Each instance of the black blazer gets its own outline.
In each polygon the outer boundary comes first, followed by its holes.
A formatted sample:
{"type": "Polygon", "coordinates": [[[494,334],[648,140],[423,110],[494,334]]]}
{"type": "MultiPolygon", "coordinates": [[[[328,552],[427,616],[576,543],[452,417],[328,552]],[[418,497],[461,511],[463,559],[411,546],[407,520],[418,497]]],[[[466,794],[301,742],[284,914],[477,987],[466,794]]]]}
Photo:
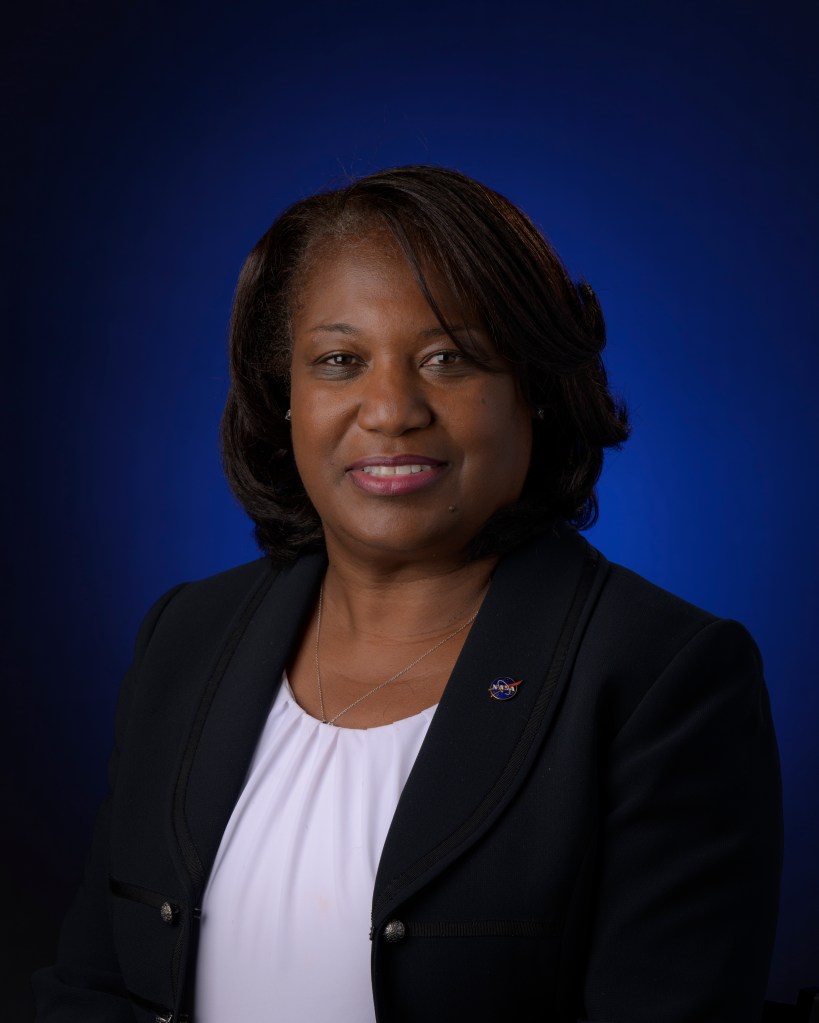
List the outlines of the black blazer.
{"type": "MultiPolygon", "coordinates": [[[[372,904],[372,980],[377,1019],[383,1023],[446,1021],[608,1021],[614,1023],[758,1023],[774,933],[781,852],[780,791],[776,748],[758,651],[742,626],[701,611],[607,561],[573,531],[564,530],[503,558],[440,703],[398,805],[379,864],[372,904]],[[514,700],[491,700],[487,687],[502,675],[522,680],[514,700]]],[[[192,997],[202,890],[295,639],[315,598],[325,559],[313,554],[280,571],[265,559],[174,590],[153,607],[142,627],[120,700],[109,797],[102,811],[83,887],[63,929],[57,966],[35,976],[40,1020],[81,1023],[196,1019],[192,997]]]]}

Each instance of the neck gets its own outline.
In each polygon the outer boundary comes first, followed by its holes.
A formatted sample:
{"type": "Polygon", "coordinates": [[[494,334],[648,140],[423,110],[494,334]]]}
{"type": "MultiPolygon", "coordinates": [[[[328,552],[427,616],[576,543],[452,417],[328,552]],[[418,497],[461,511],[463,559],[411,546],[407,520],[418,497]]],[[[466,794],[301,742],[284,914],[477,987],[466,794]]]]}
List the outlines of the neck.
{"type": "Polygon", "coordinates": [[[422,564],[417,562],[386,567],[338,558],[330,549],[328,567],[324,585],[324,599],[351,638],[384,639],[435,637],[452,629],[478,609],[488,587],[497,559],[482,559],[470,562],[422,564]]]}

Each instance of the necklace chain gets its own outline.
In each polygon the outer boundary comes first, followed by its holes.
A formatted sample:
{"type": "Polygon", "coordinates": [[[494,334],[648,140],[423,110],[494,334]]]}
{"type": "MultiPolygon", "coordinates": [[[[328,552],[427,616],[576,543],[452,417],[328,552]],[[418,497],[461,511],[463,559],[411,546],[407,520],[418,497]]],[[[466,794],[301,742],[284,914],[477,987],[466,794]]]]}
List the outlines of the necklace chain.
{"type": "Polygon", "coordinates": [[[403,668],[359,697],[332,718],[327,719],[324,702],[319,660],[319,641],[321,628],[323,601],[323,580],[320,587],[318,606],[315,645],[315,663],[316,677],[319,697],[321,720],[323,724],[334,725],[344,715],[365,700],[396,680],[467,628],[477,618],[478,610],[476,610],[457,628],[403,668]]]}

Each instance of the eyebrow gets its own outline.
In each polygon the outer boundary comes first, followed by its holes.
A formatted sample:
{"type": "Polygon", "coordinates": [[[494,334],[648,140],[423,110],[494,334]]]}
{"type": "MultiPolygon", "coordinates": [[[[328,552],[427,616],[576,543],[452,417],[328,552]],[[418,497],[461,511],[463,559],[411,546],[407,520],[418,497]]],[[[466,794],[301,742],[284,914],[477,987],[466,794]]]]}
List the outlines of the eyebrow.
{"type": "Polygon", "coordinates": [[[429,328],[421,332],[421,336],[431,338],[447,336],[457,333],[469,333],[478,332],[480,328],[463,324],[453,324],[447,329],[440,325],[429,328]]]}
{"type": "Polygon", "coordinates": [[[350,335],[360,334],[360,330],[350,324],[339,322],[338,323],[322,324],[318,324],[310,328],[309,332],[312,333],[318,332],[339,333],[350,335]]]}

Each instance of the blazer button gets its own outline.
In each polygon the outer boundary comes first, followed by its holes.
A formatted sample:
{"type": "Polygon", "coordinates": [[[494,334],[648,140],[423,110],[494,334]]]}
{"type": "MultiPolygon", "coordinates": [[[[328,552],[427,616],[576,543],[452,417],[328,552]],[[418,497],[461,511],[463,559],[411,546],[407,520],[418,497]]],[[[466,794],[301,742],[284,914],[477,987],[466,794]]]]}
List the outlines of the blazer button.
{"type": "Polygon", "coordinates": [[[399,920],[392,920],[386,924],[383,933],[384,940],[390,943],[397,943],[403,940],[406,935],[406,929],[404,924],[399,920]]]}
{"type": "Polygon", "coordinates": [[[176,922],[178,915],[178,908],[174,906],[169,902],[165,900],[160,907],[160,915],[163,922],[170,925],[176,922]]]}

